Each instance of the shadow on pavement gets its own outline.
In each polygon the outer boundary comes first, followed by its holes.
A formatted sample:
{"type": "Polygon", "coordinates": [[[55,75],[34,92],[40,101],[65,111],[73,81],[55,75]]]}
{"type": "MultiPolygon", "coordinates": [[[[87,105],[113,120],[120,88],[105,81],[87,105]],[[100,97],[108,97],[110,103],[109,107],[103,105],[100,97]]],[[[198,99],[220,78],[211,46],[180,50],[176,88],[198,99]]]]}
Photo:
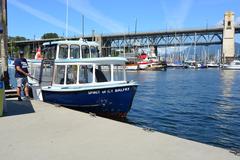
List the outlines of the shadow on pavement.
{"type": "Polygon", "coordinates": [[[4,116],[9,116],[20,115],[25,114],[34,113],[35,111],[31,103],[31,101],[27,100],[22,101],[12,100],[8,100],[6,102],[7,104],[7,108],[4,114],[4,116]]]}

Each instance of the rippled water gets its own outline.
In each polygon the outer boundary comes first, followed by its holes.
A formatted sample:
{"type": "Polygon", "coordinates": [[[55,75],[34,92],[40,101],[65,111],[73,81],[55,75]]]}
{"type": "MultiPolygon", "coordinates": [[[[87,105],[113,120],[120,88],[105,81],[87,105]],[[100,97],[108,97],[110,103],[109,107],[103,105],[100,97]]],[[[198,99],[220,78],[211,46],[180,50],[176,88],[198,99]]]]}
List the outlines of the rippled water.
{"type": "Polygon", "coordinates": [[[240,149],[240,71],[225,71],[217,69],[193,70],[172,70],[156,72],[128,72],[128,79],[135,79],[140,85],[135,96],[132,108],[128,115],[127,120],[130,123],[143,127],[147,127],[162,132],[184,138],[212,145],[229,149],[240,149]]]}

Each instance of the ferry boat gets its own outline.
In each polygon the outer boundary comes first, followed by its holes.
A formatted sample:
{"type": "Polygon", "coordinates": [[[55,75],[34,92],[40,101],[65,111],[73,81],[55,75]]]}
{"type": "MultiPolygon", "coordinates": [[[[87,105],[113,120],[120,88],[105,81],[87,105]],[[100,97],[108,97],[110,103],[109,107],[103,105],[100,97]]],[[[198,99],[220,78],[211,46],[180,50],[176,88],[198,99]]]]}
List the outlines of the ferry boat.
{"type": "Polygon", "coordinates": [[[131,108],[134,96],[136,92],[138,84],[133,81],[127,81],[125,68],[127,59],[122,57],[99,57],[97,50],[97,43],[84,41],[78,40],[80,41],[58,41],[44,44],[45,56],[55,60],[51,63],[42,59],[41,63],[41,69],[40,73],[33,70],[40,67],[33,67],[39,65],[39,61],[34,59],[31,63],[31,70],[35,78],[34,72],[40,74],[40,83],[47,82],[41,78],[48,79],[48,84],[40,87],[41,92],[39,94],[39,88],[35,92],[36,95],[45,102],[62,105],[74,109],[87,112],[92,112],[101,115],[113,117],[125,117],[131,108]]]}
{"type": "Polygon", "coordinates": [[[129,70],[144,70],[150,66],[151,64],[150,65],[149,61],[147,57],[147,54],[143,53],[145,54],[142,54],[134,58],[129,59],[128,57],[128,62],[126,64],[126,69],[129,70]]]}

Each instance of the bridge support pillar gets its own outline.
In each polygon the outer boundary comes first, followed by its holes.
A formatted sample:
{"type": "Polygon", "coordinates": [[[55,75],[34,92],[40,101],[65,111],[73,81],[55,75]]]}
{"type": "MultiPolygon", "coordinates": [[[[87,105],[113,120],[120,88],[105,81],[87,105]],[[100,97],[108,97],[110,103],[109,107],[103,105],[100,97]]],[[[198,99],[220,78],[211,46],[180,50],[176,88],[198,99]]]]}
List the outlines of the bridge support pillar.
{"type": "Polygon", "coordinates": [[[230,11],[229,11],[224,14],[224,26],[223,33],[222,56],[222,63],[229,63],[234,59],[235,51],[235,32],[234,17],[234,13],[230,11]]]}

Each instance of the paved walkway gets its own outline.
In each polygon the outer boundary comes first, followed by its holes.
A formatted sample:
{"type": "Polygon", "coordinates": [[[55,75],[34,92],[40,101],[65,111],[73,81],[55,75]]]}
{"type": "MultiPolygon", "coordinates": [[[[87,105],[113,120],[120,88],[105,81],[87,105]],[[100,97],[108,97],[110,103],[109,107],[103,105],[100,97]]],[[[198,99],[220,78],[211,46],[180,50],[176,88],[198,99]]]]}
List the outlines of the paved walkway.
{"type": "Polygon", "coordinates": [[[145,131],[141,128],[127,124],[99,117],[94,117],[87,114],[52,105],[38,101],[27,101],[19,102],[12,100],[7,100],[8,112],[8,116],[0,118],[0,159],[5,160],[81,160],[94,160],[98,159],[103,160],[186,160],[240,160],[240,157],[234,155],[227,150],[222,149],[191,141],[156,132],[145,131]]]}

